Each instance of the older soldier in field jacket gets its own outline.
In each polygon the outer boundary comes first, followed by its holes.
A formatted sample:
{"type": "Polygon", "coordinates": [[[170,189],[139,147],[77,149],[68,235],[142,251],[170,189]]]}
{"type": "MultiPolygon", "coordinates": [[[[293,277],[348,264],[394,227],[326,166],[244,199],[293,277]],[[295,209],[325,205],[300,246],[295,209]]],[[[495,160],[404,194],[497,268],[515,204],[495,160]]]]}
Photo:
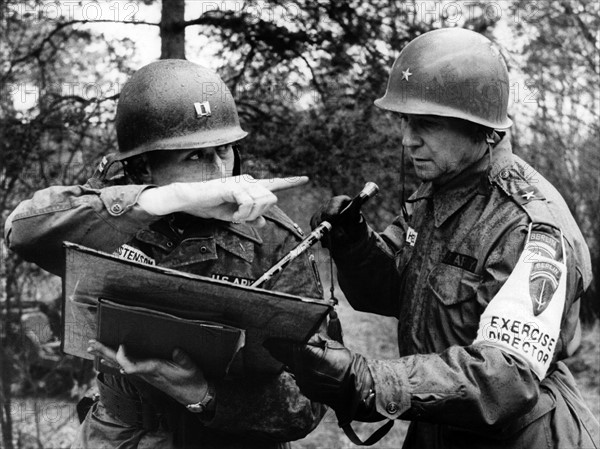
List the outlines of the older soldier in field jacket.
{"type": "MultiPolygon", "coordinates": [[[[56,186],[37,192],[32,198],[20,204],[6,222],[6,237],[10,248],[54,274],[63,275],[62,241],[68,240],[138,261],[243,284],[252,283],[302,239],[299,229],[282,211],[273,206],[277,198],[270,192],[306,182],[300,178],[258,181],[240,174],[239,153],[234,144],[247,135],[240,127],[236,107],[230,92],[215,73],[184,60],[161,60],[145,67],[134,74],[121,91],[117,114],[117,132],[120,153],[107,162],[124,161],[126,177],[106,180],[107,164],[102,166],[99,174],[82,186],[56,186]]],[[[288,441],[302,438],[318,424],[325,408],[303,397],[289,373],[259,378],[207,380],[186,354],[175,351],[172,361],[129,359],[122,347],[117,354],[93,341],[89,351],[121,364],[123,375],[99,375],[98,380],[100,398],[87,415],[73,446],[79,448],[140,447],[264,448],[289,447],[288,441]]],[[[282,274],[269,281],[265,288],[321,299],[322,291],[313,262],[306,256],[291,264],[282,274]]]]}
{"type": "MultiPolygon", "coordinates": [[[[336,262],[340,284],[354,309],[398,318],[399,359],[393,360],[368,360],[331,341],[315,338],[307,345],[297,345],[276,339],[269,344],[270,351],[290,366],[302,391],[310,398],[332,405],[343,427],[353,420],[403,419],[412,421],[403,448],[598,448],[600,435],[598,423],[586,406],[563,360],[578,346],[580,298],[592,280],[589,251],[567,206],[555,187],[514,154],[502,130],[512,126],[507,114],[509,82],[504,60],[488,39],[469,30],[445,29],[425,33],[407,45],[394,64],[385,96],[374,103],[381,108],[399,112],[404,146],[422,183],[409,200],[413,214],[406,211],[381,234],[375,233],[358,213],[343,220],[333,232],[330,250],[336,262]]],[[[350,199],[336,196],[314,218],[315,224],[323,219],[334,220],[350,199]]]]}

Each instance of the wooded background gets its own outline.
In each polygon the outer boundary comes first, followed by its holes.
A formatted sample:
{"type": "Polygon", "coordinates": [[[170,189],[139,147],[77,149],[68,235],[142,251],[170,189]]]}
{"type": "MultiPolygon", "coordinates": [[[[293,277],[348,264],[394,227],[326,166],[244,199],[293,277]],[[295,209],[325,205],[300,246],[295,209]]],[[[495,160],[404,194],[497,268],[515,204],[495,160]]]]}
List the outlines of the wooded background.
{"type": "MultiPolygon", "coordinates": [[[[403,188],[407,198],[417,184],[409,166],[402,180],[398,117],[374,107],[373,100],[384,94],[389,70],[404,45],[423,32],[436,28],[455,26],[468,27],[495,40],[505,57],[512,78],[509,112],[515,124],[510,134],[515,153],[527,160],[559,189],[584,233],[591,251],[595,280],[582,302],[581,317],[590,326],[600,313],[600,207],[599,2],[592,0],[566,0],[477,2],[362,0],[289,0],[210,2],[175,0],[163,1],[0,1],[0,215],[2,223],[19,202],[43,187],[84,182],[92,173],[101,156],[117,150],[114,119],[119,90],[129,75],[139,68],[137,56],[148,43],[133,38],[153,27],[160,31],[161,58],[184,58],[216,69],[234,94],[243,128],[251,133],[242,143],[244,170],[256,176],[309,174],[312,188],[300,201],[296,214],[307,217],[319,200],[333,194],[355,194],[367,180],[378,183],[383,194],[365,208],[369,220],[379,229],[399,212],[403,188]],[[116,37],[92,24],[115,23],[132,38],[116,37]],[[155,8],[157,20],[147,20],[141,12],[155,8]],[[191,8],[199,13],[189,18],[191,8]]],[[[14,397],[69,394],[75,398],[89,382],[89,367],[75,360],[67,360],[56,353],[59,284],[55,278],[1,247],[0,278],[4,288],[0,300],[0,419],[3,447],[43,447],[38,427],[34,436],[14,428],[14,397]],[[47,335],[34,338],[27,332],[45,325],[47,335]]]]}

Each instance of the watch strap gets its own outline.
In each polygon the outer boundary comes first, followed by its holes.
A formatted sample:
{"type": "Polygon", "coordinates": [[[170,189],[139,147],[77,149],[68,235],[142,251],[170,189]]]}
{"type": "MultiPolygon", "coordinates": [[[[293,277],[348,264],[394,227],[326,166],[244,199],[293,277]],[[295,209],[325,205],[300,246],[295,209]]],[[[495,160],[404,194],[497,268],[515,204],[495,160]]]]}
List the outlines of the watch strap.
{"type": "Polygon", "coordinates": [[[214,388],[209,381],[205,396],[198,402],[196,403],[187,404],[186,407],[187,410],[193,413],[203,413],[206,409],[211,401],[213,400],[215,395],[214,388]]]}

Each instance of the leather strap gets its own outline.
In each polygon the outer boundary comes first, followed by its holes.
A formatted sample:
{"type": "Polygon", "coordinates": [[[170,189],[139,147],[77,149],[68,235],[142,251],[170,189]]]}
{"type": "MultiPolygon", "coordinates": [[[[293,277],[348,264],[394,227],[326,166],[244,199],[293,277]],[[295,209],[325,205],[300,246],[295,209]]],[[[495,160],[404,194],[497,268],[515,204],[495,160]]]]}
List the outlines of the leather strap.
{"type": "Polygon", "coordinates": [[[126,424],[147,430],[155,430],[159,427],[162,417],[151,404],[145,401],[127,396],[107,385],[98,378],[98,388],[100,396],[100,400],[109,413],[126,424]]]}
{"type": "Polygon", "coordinates": [[[342,426],[342,428],[347,437],[356,445],[361,446],[371,446],[379,441],[390,431],[394,424],[394,420],[390,419],[383,425],[378,429],[369,437],[364,441],[362,441],[351,427],[350,423],[342,426]]]}

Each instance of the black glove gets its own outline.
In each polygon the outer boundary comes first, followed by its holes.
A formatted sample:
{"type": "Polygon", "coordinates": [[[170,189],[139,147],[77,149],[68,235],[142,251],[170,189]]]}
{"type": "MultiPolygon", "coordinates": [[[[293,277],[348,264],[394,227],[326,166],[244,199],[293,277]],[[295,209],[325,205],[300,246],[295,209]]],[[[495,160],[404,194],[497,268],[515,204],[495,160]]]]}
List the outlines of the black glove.
{"type": "MultiPolygon", "coordinates": [[[[366,224],[360,212],[360,207],[352,207],[346,211],[341,216],[340,214],[348,205],[351,201],[351,198],[345,195],[339,195],[331,198],[327,203],[323,204],[317,212],[312,217],[310,221],[311,228],[314,229],[323,221],[327,221],[331,223],[333,227],[330,233],[332,240],[339,244],[349,243],[357,240],[360,236],[362,232],[366,232],[366,224]]],[[[323,247],[329,249],[329,236],[325,236],[321,241],[323,247]]]]}
{"type": "Polygon", "coordinates": [[[350,423],[354,419],[370,415],[374,406],[373,380],[364,357],[359,354],[355,354],[336,341],[326,339],[316,333],[307,344],[298,344],[288,340],[278,339],[270,339],[265,341],[264,345],[271,355],[285,364],[294,375],[298,386],[303,394],[312,400],[329,405],[336,413],[340,427],[350,423]]]}

